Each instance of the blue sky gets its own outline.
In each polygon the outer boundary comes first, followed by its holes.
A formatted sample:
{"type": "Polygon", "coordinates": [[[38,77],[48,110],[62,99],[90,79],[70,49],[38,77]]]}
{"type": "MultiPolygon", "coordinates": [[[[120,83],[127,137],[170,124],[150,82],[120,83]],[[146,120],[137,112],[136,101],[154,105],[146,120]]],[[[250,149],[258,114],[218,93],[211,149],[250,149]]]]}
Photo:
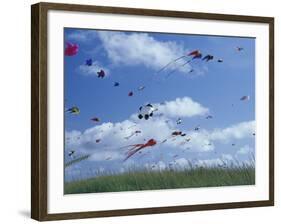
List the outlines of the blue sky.
{"type": "Polygon", "coordinates": [[[65,113],[65,160],[68,161],[81,155],[91,154],[89,159],[66,169],[66,180],[84,178],[95,175],[96,171],[101,171],[105,174],[109,172],[122,172],[131,167],[138,168],[164,169],[168,167],[184,168],[189,160],[198,165],[219,165],[222,160],[230,164],[237,161],[247,163],[254,153],[255,111],[255,38],[249,38],[153,33],[102,31],[65,28],[64,38],[66,42],[78,44],[79,50],[75,56],[65,56],[64,76],[65,100],[65,108],[76,106],[81,110],[79,115],[65,113]],[[208,54],[213,55],[214,59],[208,62],[196,58],[184,66],[180,66],[191,58],[186,58],[173,63],[161,72],[156,72],[169,62],[185,54],[198,49],[204,56],[208,54]],[[151,138],[157,140],[157,145],[153,147],[144,149],[124,162],[128,148],[120,148],[132,144],[144,143],[151,138]],[[151,102],[158,110],[150,120],[139,120],[137,116],[139,107],[151,102]],[[177,130],[187,133],[186,137],[171,138],[171,133],[177,130]],[[107,73],[104,79],[98,78],[96,72],[102,69],[107,73]],[[127,140],[125,136],[130,136],[135,130],[140,130],[141,134],[135,135],[127,140]],[[86,60],[91,58],[94,62],[94,66],[85,65],[86,60]],[[71,159],[66,153],[71,150],[75,150],[75,155],[71,159]],[[241,96],[250,96],[250,100],[240,101],[241,96]],[[97,117],[102,121],[95,123],[89,119],[97,117]],[[180,125],[175,124],[178,118],[183,119],[180,125]],[[190,138],[190,142],[183,144],[184,138],[190,138]],[[137,91],[139,86],[145,86],[145,90],[137,91]],[[114,88],[114,82],[119,82],[120,86],[114,88]],[[200,131],[194,131],[195,126],[200,126],[200,131]],[[131,97],[127,96],[130,91],[135,94],[131,97]],[[238,51],[236,47],[243,47],[243,51],[238,51]],[[213,115],[213,119],[205,119],[209,115],[213,115]],[[164,139],[168,139],[166,143],[160,144],[164,139]],[[222,64],[216,61],[223,58],[222,64]],[[101,139],[99,143],[95,143],[97,139],[101,139]]]}

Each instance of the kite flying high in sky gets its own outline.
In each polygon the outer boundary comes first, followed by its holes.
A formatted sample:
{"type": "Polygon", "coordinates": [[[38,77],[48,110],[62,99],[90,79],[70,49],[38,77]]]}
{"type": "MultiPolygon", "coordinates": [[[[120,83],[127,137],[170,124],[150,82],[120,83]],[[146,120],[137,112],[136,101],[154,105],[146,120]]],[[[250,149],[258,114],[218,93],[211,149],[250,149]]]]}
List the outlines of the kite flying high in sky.
{"type": "Polygon", "coordinates": [[[119,82],[114,82],[114,87],[117,87],[121,84],[119,82]]]}
{"type": "Polygon", "coordinates": [[[75,107],[72,107],[66,110],[66,112],[70,112],[69,113],[77,115],[80,114],[80,109],[78,107],[74,106],[75,107]]]}
{"type": "Polygon", "coordinates": [[[86,60],[86,65],[88,66],[92,66],[93,64],[93,60],[91,58],[86,60]]]}
{"type": "Polygon", "coordinates": [[[151,104],[146,104],[148,105],[141,106],[139,109],[139,113],[138,118],[140,119],[145,118],[145,120],[148,120],[150,116],[151,118],[153,115],[153,111],[154,113],[157,109],[151,104]]]}
{"type": "Polygon", "coordinates": [[[209,61],[212,60],[213,60],[214,56],[208,54],[207,56],[206,54],[205,58],[204,56],[202,60],[204,61],[205,59],[207,63],[209,61]]]}
{"type": "Polygon", "coordinates": [[[78,46],[77,44],[73,44],[68,42],[65,44],[67,45],[65,49],[65,55],[68,56],[73,56],[77,54],[78,52],[78,46]]]}
{"type": "Polygon", "coordinates": [[[189,56],[193,56],[192,59],[192,60],[195,59],[203,57],[202,56],[201,52],[198,50],[196,50],[191,52],[187,55],[189,56]]]}
{"type": "Polygon", "coordinates": [[[250,96],[243,96],[239,99],[242,101],[246,101],[250,100],[250,96]]]}
{"type": "Polygon", "coordinates": [[[131,147],[127,153],[127,155],[125,159],[123,160],[125,161],[135,154],[136,153],[141,150],[147,147],[151,147],[157,144],[157,141],[153,139],[151,139],[146,142],[147,143],[141,144],[136,144],[127,146],[127,147],[131,147]]]}
{"type": "Polygon", "coordinates": [[[104,70],[101,69],[101,70],[97,72],[98,76],[98,78],[104,78],[105,77],[105,73],[104,70]]]}
{"type": "Polygon", "coordinates": [[[90,119],[94,122],[100,122],[100,119],[96,117],[94,117],[90,119]]]}
{"type": "MultiPolygon", "coordinates": [[[[117,173],[134,163],[138,169],[154,163],[157,171],[162,161],[167,169],[173,155],[179,155],[179,162],[184,159],[191,161],[198,159],[214,161],[221,154],[230,154],[235,158],[235,152],[246,145],[254,149],[254,131],[248,123],[255,118],[254,114],[255,102],[255,59],[255,40],[250,38],[232,37],[221,37],[200,35],[127,32],[122,32],[66,28],[64,47],[64,95],[67,100],[65,110],[65,159],[70,161],[69,150],[76,150],[72,157],[77,157],[86,152],[90,152],[95,163],[90,160],[79,164],[84,175],[89,168],[95,170],[104,169],[104,175],[113,171],[117,173]],[[231,135],[226,147],[225,142],[220,140],[220,132],[224,134],[224,129],[230,127],[230,132],[241,129],[238,122],[246,122],[250,131],[244,139],[236,139],[231,135]],[[85,41],[74,37],[76,33],[85,35],[85,41]],[[236,143],[237,147],[230,151],[231,143],[236,143]],[[212,153],[202,153],[217,150],[217,156],[212,153]],[[118,150],[119,146],[124,146],[124,150],[118,150]],[[108,50],[105,46],[114,46],[108,50]],[[216,100],[219,95],[221,100],[216,100]],[[162,152],[163,158],[159,158],[162,152]],[[131,159],[126,163],[122,162],[131,159]],[[170,75],[170,79],[165,79],[170,75]]],[[[245,154],[237,154],[240,162],[247,159],[245,154]]],[[[73,178],[69,174],[73,169],[67,169],[67,180],[73,178]]]]}

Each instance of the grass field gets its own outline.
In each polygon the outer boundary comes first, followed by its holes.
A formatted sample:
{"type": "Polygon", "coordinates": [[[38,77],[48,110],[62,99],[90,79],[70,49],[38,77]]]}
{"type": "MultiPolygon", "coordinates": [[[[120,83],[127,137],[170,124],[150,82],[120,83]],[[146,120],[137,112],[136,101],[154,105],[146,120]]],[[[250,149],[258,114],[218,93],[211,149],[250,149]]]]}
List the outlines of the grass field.
{"type": "Polygon", "coordinates": [[[150,171],[146,170],[138,171],[129,171],[121,174],[113,175],[99,176],[83,180],[70,182],[65,183],[65,194],[69,194],[103,192],[135,191],[146,190],[168,189],[185,188],[208,187],[223,186],[246,185],[251,185],[255,184],[255,170],[253,166],[243,166],[241,167],[215,167],[197,168],[182,170],[175,170],[169,169],[161,171],[150,171]]]}

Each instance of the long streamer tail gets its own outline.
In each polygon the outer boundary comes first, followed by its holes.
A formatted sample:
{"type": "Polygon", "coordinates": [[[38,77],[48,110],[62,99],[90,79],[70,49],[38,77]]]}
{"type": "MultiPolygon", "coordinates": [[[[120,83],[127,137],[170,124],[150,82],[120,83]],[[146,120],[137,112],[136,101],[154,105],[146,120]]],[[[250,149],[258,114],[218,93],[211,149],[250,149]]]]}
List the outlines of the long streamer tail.
{"type": "Polygon", "coordinates": [[[178,68],[183,67],[189,63],[191,61],[189,60],[187,61],[183,64],[179,66],[166,75],[166,79],[167,78],[172,74],[177,71],[178,68]]]}
{"type": "Polygon", "coordinates": [[[179,60],[187,56],[184,55],[180,57],[173,60],[167,64],[155,73],[157,74],[164,70],[173,63],[174,63],[179,60]]]}
{"type": "Polygon", "coordinates": [[[127,154],[126,158],[123,160],[124,162],[136,153],[142,148],[135,148],[137,149],[130,150],[127,154]]]}

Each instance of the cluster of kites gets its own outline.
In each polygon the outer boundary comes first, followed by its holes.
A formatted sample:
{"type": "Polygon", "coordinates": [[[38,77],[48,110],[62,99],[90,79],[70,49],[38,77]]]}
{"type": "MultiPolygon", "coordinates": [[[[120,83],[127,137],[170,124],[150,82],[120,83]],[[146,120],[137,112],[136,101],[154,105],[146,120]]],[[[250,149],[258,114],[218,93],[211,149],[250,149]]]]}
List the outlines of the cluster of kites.
{"type": "MultiPolygon", "coordinates": [[[[173,60],[168,63],[156,72],[156,74],[166,71],[168,71],[167,76],[169,76],[180,68],[190,63],[195,60],[201,60],[207,62],[214,61],[218,63],[222,63],[225,61],[221,58],[217,58],[213,55],[209,54],[203,55],[200,50],[194,50],[173,60]],[[182,63],[178,64],[179,61],[182,61],[182,63]]],[[[120,148],[126,148],[127,150],[124,160],[125,161],[132,157],[132,156],[138,152],[141,153],[143,149],[152,147],[158,144],[162,144],[166,142],[170,139],[174,141],[177,137],[184,138],[181,144],[185,144],[192,141],[191,137],[187,137],[187,134],[179,130],[171,132],[170,136],[159,142],[153,138],[146,140],[142,143],[135,144],[122,147],[120,148]]],[[[139,107],[138,116],[140,120],[142,119],[147,120],[153,117],[153,116],[158,110],[156,107],[149,103],[139,107]]],[[[79,50],[79,46],[76,44],[67,42],[65,50],[65,56],[75,56],[79,50]]],[[[74,115],[79,115],[80,111],[79,107],[75,106],[71,106],[73,107],[67,108],[65,112],[74,115]]],[[[125,140],[128,140],[142,133],[142,130],[133,130],[129,136],[124,137],[125,140]]],[[[97,69],[96,74],[97,78],[102,79],[107,76],[105,70],[101,69],[97,69]]],[[[85,66],[95,66],[95,63],[92,58],[90,58],[85,60],[85,66]]],[[[97,123],[101,122],[101,119],[97,117],[89,118],[91,122],[97,123]]],[[[246,95],[240,98],[241,101],[250,101],[250,96],[246,95]]],[[[75,156],[75,150],[70,150],[67,155],[71,158],[75,156]]],[[[175,121],[175,123],[180,126],[183,122],[181,118],[177,118],[175,121]]],[[[142,91],[147,87],[143,86],[139,86],[136,91],[142,91]]],[[[134,91],[130,90],[128,93],[128,97],[134,96],[134,91]]],[[[200,131],[200,127],[199,125],[191,129],[194,131],[200,131]]],[[[120,83],[116,81],[113,83],[113,87],[119,87],[120,83]]],[[[213,115],[207,115],[205,118],[206,120],[213,119],[213,115]]],[[[236,47],[237,52],[244,51],[243,47],[236,47]]],[[[100,143],[103,139],[96,139],[95,142],[100,143]]],[[[190,68],[189,73],[194,72],[194,68],[190,68]]],[[[111,160],[111,157],[108,157],[104,160],[111,160]]],[[[129,129],[136,126],[137,125],[127,128],[129,129]]],[[[213,143],[207,143],[207,145],[211,145],[213,143]]],[[[230,145],[235,146],[235,142],[230,145]]],[[[159,105],[163,105],[166,103],[162,103],[159,105]]],[[[178,155],[174,155],[175,159],[178,155]]],[[[190,147],[185,148],[190,150],[190,147]]],[[[164,114],[157,114],[160,116],[164,114]]],[[[255,136],[255,133],[252,134],[255,136]]]]}

